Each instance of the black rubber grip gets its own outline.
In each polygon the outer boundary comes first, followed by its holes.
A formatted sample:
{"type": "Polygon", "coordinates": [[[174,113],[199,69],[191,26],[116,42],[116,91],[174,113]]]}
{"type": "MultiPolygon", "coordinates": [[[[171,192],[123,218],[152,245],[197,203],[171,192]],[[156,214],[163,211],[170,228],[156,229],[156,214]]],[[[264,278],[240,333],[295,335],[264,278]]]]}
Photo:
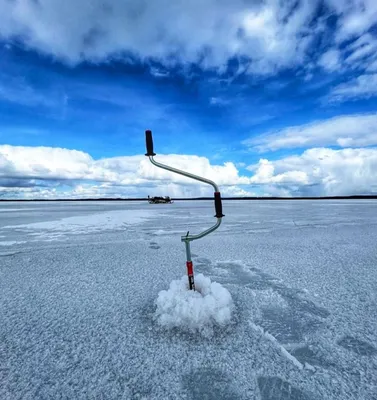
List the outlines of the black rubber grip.
{"type": "Polygon", "coordinates": [[[224,215],[222,212],[222,203],[221,196],[220,192],[215,192],[214,195],[215,209],[216,213],[215,217],[220,218],[224,217],[224,215]]]}
{"type": "Polygon", "coordinates": [[[156,155],[153,151],[153,143],[152,132],[151,130],[147,130],[145,131],[146,139],[146,144],[147,154],[146,152],[145,156],[152,156],[156,155]]]}

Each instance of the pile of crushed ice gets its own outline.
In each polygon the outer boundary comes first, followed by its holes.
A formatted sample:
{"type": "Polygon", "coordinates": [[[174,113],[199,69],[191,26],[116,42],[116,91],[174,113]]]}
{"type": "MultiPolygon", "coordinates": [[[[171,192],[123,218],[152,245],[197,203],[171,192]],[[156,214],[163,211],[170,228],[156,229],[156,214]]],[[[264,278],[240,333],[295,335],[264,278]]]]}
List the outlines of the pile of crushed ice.
{"type": "Polygon", "coordinates": [[[234,308],[233,300],[229,291],[220,284],[216,282],[211,282],[210,278],[206,277],[202,274],[195,275],[195,291],[188,289],[188,279],[185,275],[179,280],[172,281],[168,290],[164,290],[159,293],[156,302],[157,308],[155,312],[155,318],[159,325],[169,329],[176,328],[191,332],[198,332],[205,336],[212,336],[214,326],[224,327],[231,322],[234,308]]]}

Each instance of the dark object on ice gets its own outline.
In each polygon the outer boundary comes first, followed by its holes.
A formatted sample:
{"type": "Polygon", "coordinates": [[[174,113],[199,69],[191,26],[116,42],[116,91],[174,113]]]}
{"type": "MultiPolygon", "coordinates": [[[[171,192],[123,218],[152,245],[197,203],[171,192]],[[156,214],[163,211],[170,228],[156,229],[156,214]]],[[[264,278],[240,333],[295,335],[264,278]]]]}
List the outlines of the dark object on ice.
{"type": "Polygon", "coordinates": [[[162,197],[156,196],[152,197],[148,196],[148,202],[151,204],[172,204],[173,202],[169,196],[162,197]]]}
{"type": "Polygon", "coordinates": [[[216,183],[210,180],[172,167],[160,163],[154,160],[155,152],[154,154],[152,133],[149,129],[145,131],[147,153],[144,155],[148,157],[152,164],[160,168],[179,174],[195,180],[209,184],[214,188],[214,203],[217,221],[213,226],[198,234],[189,234],[189,232],[185,235],[181,237],[181,241],[185,243],[186,251],[186,263],[189,286],[189,290],[195,290],[193,266],[193,263],[191,259],[191,255],[190,242],[201,238],[216,230],[220,225],[224,216],[222,209],[222,203],[220,191],[216,183]]]}

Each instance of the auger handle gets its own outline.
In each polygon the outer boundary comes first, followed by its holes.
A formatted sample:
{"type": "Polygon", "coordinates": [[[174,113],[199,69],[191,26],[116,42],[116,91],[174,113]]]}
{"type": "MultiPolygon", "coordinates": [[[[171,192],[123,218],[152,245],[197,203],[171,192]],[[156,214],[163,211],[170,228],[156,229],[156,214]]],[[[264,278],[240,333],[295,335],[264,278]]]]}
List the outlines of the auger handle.
{"type": "Polygon", "coordinates": [[[222,211],[222,204],[221,195],[218,187],[216,183],[208,179],[186,172],[160,163],[154,160],[153,156],[156,154],[153,151],[153,146],[152,133],[150,130],[146,130],[146,142],[147,152],[145,155],[149,157],[150,162],[154,165],[160,168],[182,175],[192,179],[206,183],[211,185],[214,189],[214,202],[217,221],[215,225],[214,225],[205,231],[196,235],[190,235],[182,236],[181,239],[183,241],[190,241],[198,239],[203,237],[207,235],[215,230],[220,226],[222,218],[224,215],[222,211]]]}
{"type": "Polygon", "coordinates": [[[222,212],[222,206],[221,193],[219,192],[215,192],[214,195],[215,210],[216,214],[215,216],[216,218],[220,218],[224,217],[224,214],[222,212]]]}
{"type": "Polygon", "coordinates": [[[151,130],[147,130],[145,131],[146,139],[146,144],[147,154],[146,152],[145,156],[154,156],[156,155],[153,150],[153,143],[152,132],[151,130]]]}

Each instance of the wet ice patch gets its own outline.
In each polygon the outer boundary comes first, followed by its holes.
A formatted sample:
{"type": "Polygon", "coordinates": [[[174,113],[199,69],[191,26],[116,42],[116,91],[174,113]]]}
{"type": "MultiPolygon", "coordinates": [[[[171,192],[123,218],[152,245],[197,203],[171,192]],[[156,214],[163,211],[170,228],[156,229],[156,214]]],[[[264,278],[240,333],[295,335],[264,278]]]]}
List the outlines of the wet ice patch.
{"type": "Polygon", "coordinates": [[[94,233],[107,230],[108,231],[123,230],[129,225],[139,224],[152,217],[151,211],[145,210],[113,210],[115,211],[100,212],[93,214],[67,217],[57,220],[15,225],[4,226],[4,229],[12,229],[25,232],[29,235],[38,238],[50,240],[59,240],[63,235],[94,233]]]}
{"type": "Polygon", "coordinates": [[[158,236],[163,236],[177,234],[182,234],[182,231],[180,230],[169,230],[159,229],[155,231],[154,230],[153,235],[158,236]]]}
{"type": "Polygon", "coordinates": [[[24,241],[0,241],[0,246],[11,246],[17,244],[22,244],[27,242],[24,241]]]}
{"type": "Polygon", "coordinates": [[[164,290],[159,293],[156,302],[157,308],[155,312],[155,318],[159,325],[169,329],[178,328],[184,331],[197,332],[205,336],[212,336],[214,326],[224,327],[231,322],[234,308],[234,304],[230,292],[219,283],[213,282],[202,274],[195,275],[195,283],[196,291],[189,290],[187,276],[183,276],[180,280],[176,280],[172,281],[168,290],[164,290]]]}

